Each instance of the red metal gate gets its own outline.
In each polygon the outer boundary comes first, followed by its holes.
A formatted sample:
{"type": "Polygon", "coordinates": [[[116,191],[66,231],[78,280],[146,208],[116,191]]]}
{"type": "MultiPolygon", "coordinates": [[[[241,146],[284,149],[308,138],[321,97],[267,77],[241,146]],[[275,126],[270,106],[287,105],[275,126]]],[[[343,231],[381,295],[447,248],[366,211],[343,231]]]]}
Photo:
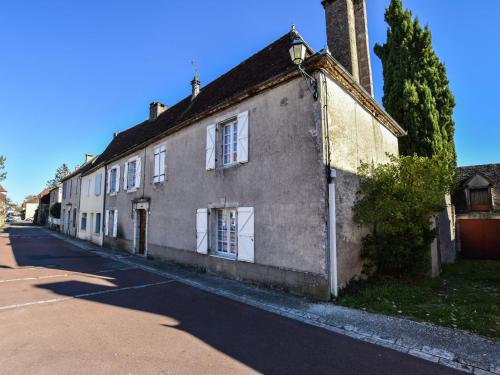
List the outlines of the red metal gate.
{"type": "Polygon", "coordinates": [[[473,259],[489,259],[500,260],[500,220],[490,219],[469,219],[467,220],[460,220],[461,252],[463,257],[473,259]]]}

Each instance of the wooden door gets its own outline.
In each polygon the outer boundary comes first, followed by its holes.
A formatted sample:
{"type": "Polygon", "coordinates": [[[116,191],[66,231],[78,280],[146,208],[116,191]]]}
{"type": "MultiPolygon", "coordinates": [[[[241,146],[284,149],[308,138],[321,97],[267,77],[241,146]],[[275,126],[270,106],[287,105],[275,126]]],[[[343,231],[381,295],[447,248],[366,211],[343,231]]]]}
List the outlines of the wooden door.
{"type": "Polygon", "coordinates": [[[490,219],[468,219],[466,220],[460,220],[460,231],[462,256],[471,259],[483,259],[500,260],[500,220],[490,219]]]}
{"type": "Polygon", "coordinates": [[[146,246],[146,210],[140,209],[142,210],[138,210],[139,222],[139,243],[138,250],[139,254],[145,254],[146,246]]]}

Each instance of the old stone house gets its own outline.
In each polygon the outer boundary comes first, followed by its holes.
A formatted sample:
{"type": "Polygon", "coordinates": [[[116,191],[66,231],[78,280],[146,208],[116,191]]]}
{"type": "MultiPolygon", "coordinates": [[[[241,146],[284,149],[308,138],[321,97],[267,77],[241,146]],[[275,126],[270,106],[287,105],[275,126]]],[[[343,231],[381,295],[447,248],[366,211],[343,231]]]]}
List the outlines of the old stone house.
{"type": "Polygon", "coordinates": [[[1,227],[5,224],[7,209],[7,190],[5,190],[1,184],[0,186],[0,227],[1,227]]]}
{"type": "Polygon", "coordinates": [[[59,230],[61,222],[60,213],[58,217],[53,215],[52,209],[56,204],[60,204],[62,200],[62,184],[58,184],[58,185],[50,189],[49,190],[49,197],[48,214],[48,218],[46,224],[51,229],[59,230]]]}
{"type": "MultiPolygon", "coordinates": [[[[76,237],[79,229],[79,218],[80,194],[88,195],[90,189],[88,185],[81,184],[82,173],[91,167],[94,158],[91,154],[86,154],[83,164],[75,169],[76,170],[65,177],[61,180],[62,187],[61,200],[60,231],[72,237],[76,237]]],[[[80,224],[84,224],[81,229],[86,230],[86,218],[82,218],[80,224]]]]}
{"type": "Polygon", "coordinates": [[[453,202],[456,211],[458,250],[464,257],[476,259],[500,259],[500,164],[479,165],[462,167],[457,169],[458,188],[453,197],[453,202]]]}
{"type": "Polygon", "coordinates": [[[192,94],[171,107],[155,102],[151,104],[149,119],[116,135],[88,172],[106,169],[106,193],[104,201],[104,245],[256,283],[278,287],[320,298],[328,298],[360,274],[362,267],[360,254],[363,231],[353,222],[352,210],[358,186],[357,170],[361,161],[379,163],[388,161],[387,154],[398,154],[398,139],[405,131],[373,100],[365,5],[363,0],[323,1],[326,17],[329,50],[314,52],[294,29],[206,86],[201,87],[197,76],[192,80],[192,94]]]}
{"type": "Polygon", "coordinates": [[[92,169],[97,159],[97,157],[81,171],[81,191],[79,205],[79,210],[80,226],[77,234],[78,238],[90,241],[98,245],[103,245],[103,231],[105,184],[105,168],[102,166],[96,169],[92,169]]]}

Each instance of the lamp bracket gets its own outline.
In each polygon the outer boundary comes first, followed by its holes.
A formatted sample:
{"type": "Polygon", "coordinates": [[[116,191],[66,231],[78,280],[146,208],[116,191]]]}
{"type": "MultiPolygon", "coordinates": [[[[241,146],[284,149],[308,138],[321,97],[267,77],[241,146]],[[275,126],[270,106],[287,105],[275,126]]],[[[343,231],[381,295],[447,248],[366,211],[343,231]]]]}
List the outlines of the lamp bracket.
{"type": "Polygon", "coordinates": [[[306,81],[308,88],[311,92],[315,101],[317,101],[319,97],[317,80],[306,72],[300,64],[297,65],[298,69],[306,81]]]}

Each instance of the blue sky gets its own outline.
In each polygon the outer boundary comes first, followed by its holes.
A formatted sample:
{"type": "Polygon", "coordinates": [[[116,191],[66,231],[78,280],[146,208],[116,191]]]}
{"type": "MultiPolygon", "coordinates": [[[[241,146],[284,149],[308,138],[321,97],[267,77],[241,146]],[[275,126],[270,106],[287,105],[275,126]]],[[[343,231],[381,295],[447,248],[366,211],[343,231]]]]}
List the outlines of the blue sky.
{"type": "MultiPolygon", "coordinates": [[[[293,22],[314,49],[322,49],[326,43],[324,15],[320,0],[187,1],[183,0],[155,1],[113,0],[61,1],[7,0],[0,3],[0,43],[2,50],[0,62],[0,153],[7,157],[8,178],[3,183],[13,200],[21,201],[26,195],[40,191],[59,165],[66,163],[72,168],[83,161],[85,153],[97,154],[103,150],[112,137],[113,132],[125,129],[147,118],[149,103],[155,99],[171,106],[188,94],[193,73],[190,61],[194,58],[199,68],[203,86],[288,31],[293,22]]],[[[436,52],[446,64],[452,88],[457,100],[455,115],[457,126],[456,140],[459,165],[500,162],[500,142],[499,79],[500,54],[497,16],[500,12],[500,0],[485,0],[478,7],[465,0],[404,0],[404,4],[432,29],[436,52]]],[[[390,0],[368,0],[370,45],[385,41],[386,25],[383,20],[384,10],[390,0]]],[[[381,100],[383,83],[380,61],[372,55],[376,99],[381,100]]]]}

